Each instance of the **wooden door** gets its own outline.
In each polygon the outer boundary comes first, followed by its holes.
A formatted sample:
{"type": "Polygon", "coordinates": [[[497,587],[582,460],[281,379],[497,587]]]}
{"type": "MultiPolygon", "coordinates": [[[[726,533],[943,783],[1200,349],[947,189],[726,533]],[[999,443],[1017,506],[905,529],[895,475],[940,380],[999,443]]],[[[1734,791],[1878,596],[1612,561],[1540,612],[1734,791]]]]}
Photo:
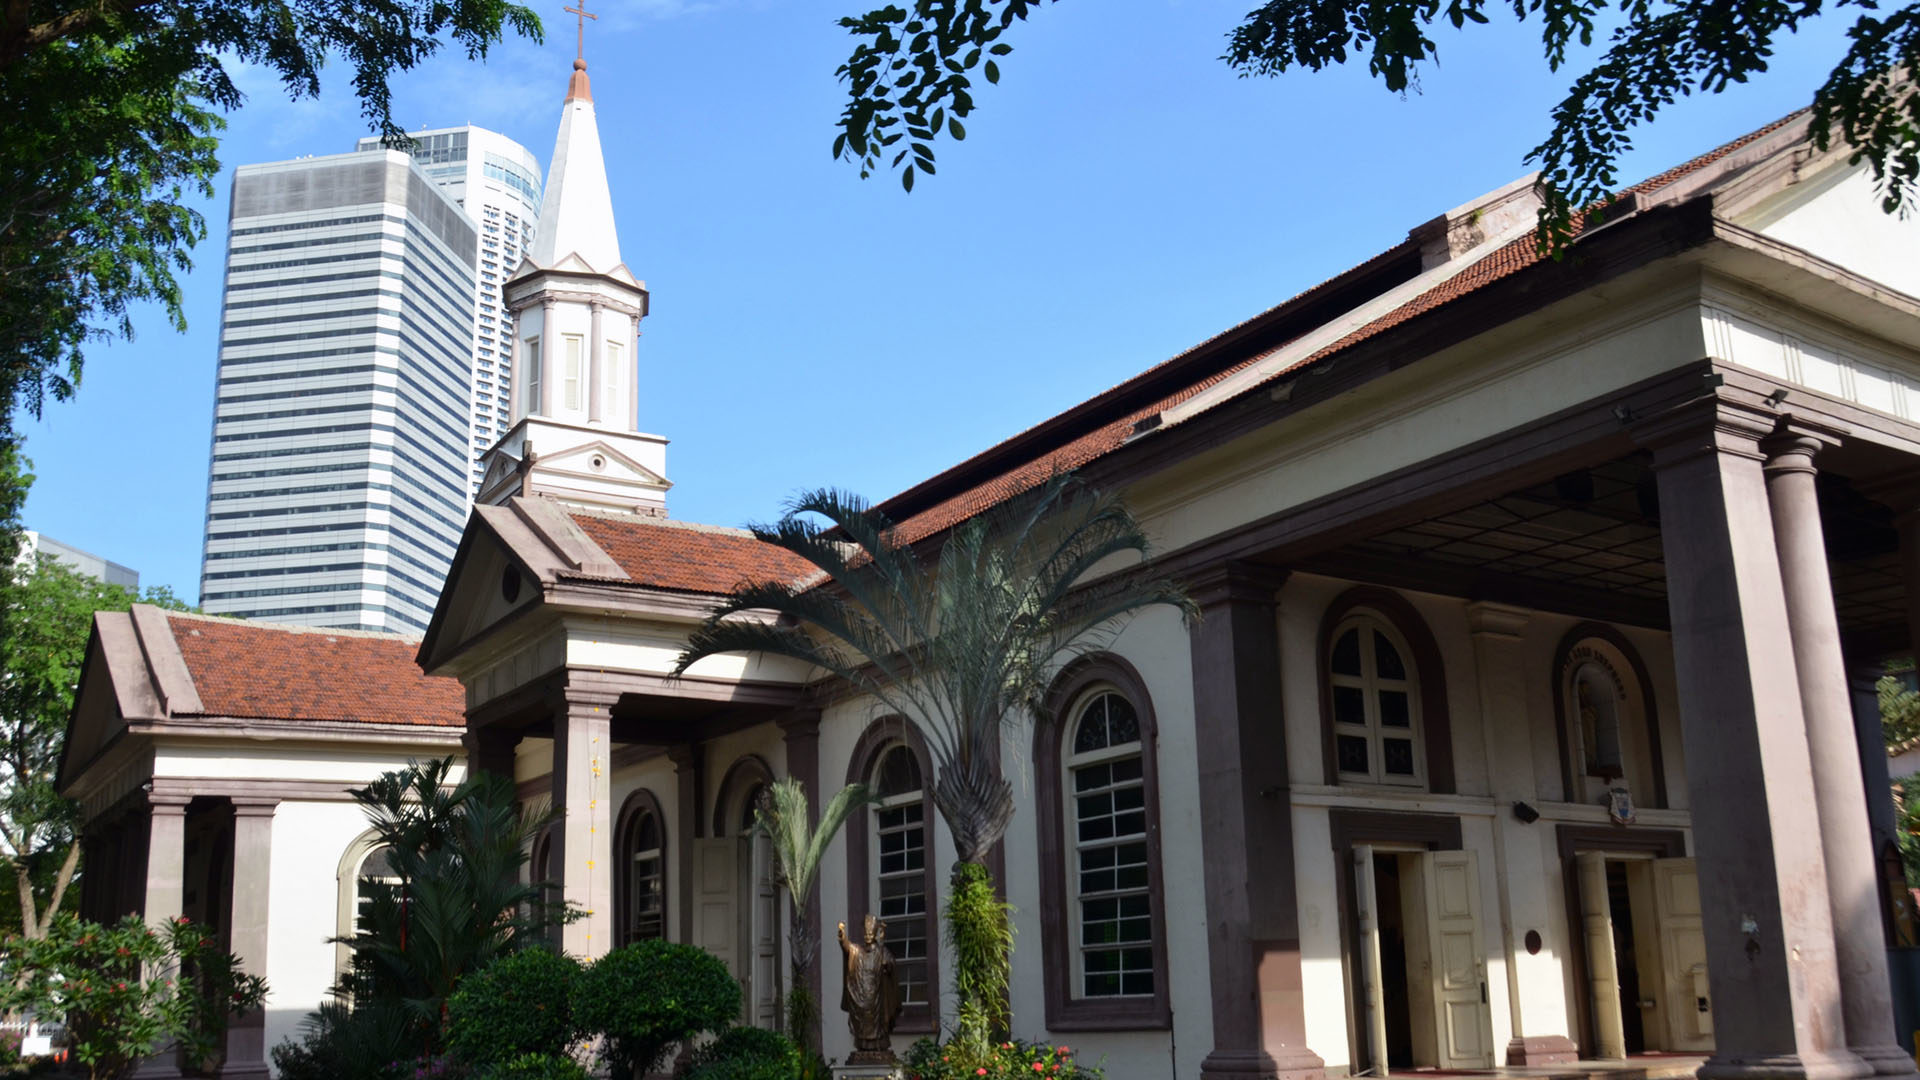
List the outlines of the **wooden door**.
{"type": "Polygon", "coordinates": [[[1353,873],[1360,939],[1359,995],[1361,1014],[1358,1025],[1373,1075],[1385,1077],[1389,1073],[1384,995],[1381,972],[1379,907],[1374,869],[1374,849],[1369,845],[1356,845],[1353,849],[1353,873]]]}
{"type": "Polygon", "coordinates": [[[1427,911],[1428,942],[1432,958],[1430,980],[1432,991],[1438,1068],[1447,1069],[1490,1068],[1494,1062],[1476,864],[1471,851],[1431,852],[1420,856],[1427,911]]]}
{"type": "Polygon", "coordinates": [[[1626,1055],[1624,1020],[1622,1016],[1617,964],[1604,852],[1577,853],[1575,860],[1588,963],[1588,995],[1593,1019],[1596,1045],[1592,1053],[1603,1059],[1624,1059],[1626,1055]]]}
{"type": "Polygon", "coordinates": [[[1711,1003],[1707,985],[1707,965],[1696,868],[1692,858],[1655,859],[1653,870],[1655,917],[1661,957],[1660,974],[1671,1050],[1711,1051],[1714,1047],[1711,1003]]]}
{"type": "Polygon", "coordinates": [[[781,986],[779,895],[770,840],[757,829],[739,839],[742,868],[740,886],[744,915],[739,926],[746,969],[742,976],[746,1023],[767,1030],[779,1030],[783,1017],[781,986]]]}
{"type": "Polygon", "coordinates": [[[695,841],[697,896],[697,913],[696,942],[723,962],[737,979],[743,974],[738,961],[738,920],[736,912],[738,838],[723,837],[695,841]]]}

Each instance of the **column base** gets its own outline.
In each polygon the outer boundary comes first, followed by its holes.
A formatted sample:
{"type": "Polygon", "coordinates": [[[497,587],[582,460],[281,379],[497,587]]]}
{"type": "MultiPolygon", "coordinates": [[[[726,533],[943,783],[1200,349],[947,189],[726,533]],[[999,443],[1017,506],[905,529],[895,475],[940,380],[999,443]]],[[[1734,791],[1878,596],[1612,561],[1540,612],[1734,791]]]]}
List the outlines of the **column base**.
{"type": "Polygon", "coordinates": [[[1850,1051],[1819,1051],[1802,1054],[1744,1057],[1715,1054],[1696,1073],[1698,1080],[1858,1080],[1873,1074],[1873,1067],[1850,1051]]]}
{"type": "Polygon", "coordinates": [[[227,1063],[219,1073],[220,1080],[268,1080],[270,1072],[266,1063],[262,1061],[227,1063]]]}
{"type": "Polygon", "coordinates": [[[1511,1067],[1571,1064],[1579,1059],[1578,1047],[1565,1035],[1546,1035],[1542,1036],[1515,1036],[1506,1047],[1505,1064],[1511,1067]]]}
{"type": "Polygon", "coordinates": [[[1875,1076],[1912,1078],[1920,1075],[1913,1057],[1894,1044],[1849,1047],[1853,1053],[1867,1063],[1875,1076]]]}
{"type": "Polygon", "coordinates": [[[1205,1080],[1325,1080],[1324,1059],[1303,1048],[1284,1053],[1279,1059],[1264,1050],[1214,1050],[1201,1062],[1200,1075],[1205,1080]]]}

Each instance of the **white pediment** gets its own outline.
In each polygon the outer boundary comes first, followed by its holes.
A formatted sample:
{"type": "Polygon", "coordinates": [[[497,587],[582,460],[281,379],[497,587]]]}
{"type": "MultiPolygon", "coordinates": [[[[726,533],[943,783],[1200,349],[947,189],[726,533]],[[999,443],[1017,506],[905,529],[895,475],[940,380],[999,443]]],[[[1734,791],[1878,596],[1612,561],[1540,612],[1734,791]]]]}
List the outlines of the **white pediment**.
{"type": "Polygon", "coordinates": [[[536,483],[542,474],[563,475],[618,484],[630,484],[664,490],[672,485],[665,477],[618,450],[608,440],[593,440],[560,451],[540,454],[533,467],[536,483]]]}

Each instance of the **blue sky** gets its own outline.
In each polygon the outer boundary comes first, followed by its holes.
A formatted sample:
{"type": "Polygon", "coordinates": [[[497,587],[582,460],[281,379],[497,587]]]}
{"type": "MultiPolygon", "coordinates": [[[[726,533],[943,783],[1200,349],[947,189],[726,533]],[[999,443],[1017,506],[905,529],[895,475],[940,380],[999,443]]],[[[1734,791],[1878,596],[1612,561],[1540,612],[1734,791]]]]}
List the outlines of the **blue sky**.
{"type": "MultiPolygon", "coordinates": [[[[1397,97],[1367,77],[1364,67],[1241,81],[1216,59],[1250,0],[1067,0],[1014,29],[1001,85],[981,88],[964,144],[942,144],[939,173],[905,195],[892,176],[865,181],[828,155],[843,92],[832,73],[851,45],[834,18],[863,9],[858,0],[607,0],[586,46],[625,260],[653,291],[641,352],[641,428],[668,436],[673,516],[724,525],[771,518],[795,490],[834,484],[877,498],[892,494],[1394,244],[1415,224],[1519,176],[1555,102],[1591,52],[1555,76],[1541,60],[1537,22],[1439,31],[1442,66],[1424,71],[1420,93],[1397,97]]],[[[291,103],[265,72],[244,72],[250,102],[230,119],[217,198],[202,206],[211,229],[184,281],[189,331],[176,335],[156,310],[136,312],[137,340],[92,348],[78,397],[20,422],[39,477],[27,505],[27,526],[142,571],[142,581],[197,596],[228,196],[233,165],[349,150],[367,127],[337,66],[319,99],[291,103]]],[[[548,161],[574,46],[574,19],[551,0],[545,45],[511,40],[480,65],[451,52],[396,82],[396,114],[410,127],[475,123],[508,134],[548,161]]],[[[1682,103],[1639,132],[1623,177],[1647,176],[1804,105],[1844,47],[1845,21],[1829,17],[1783,45],[1772,73],[1725,94],[1682,103]]]]}

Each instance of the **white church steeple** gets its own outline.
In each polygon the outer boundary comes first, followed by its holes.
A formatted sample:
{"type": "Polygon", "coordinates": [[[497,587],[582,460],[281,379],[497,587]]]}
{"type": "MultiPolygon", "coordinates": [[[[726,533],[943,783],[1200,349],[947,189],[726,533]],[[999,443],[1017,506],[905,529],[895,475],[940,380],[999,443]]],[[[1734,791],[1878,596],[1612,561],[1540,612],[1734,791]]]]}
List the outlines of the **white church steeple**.
{"type": "Polygon", "coordinates": [[[582,55],[574,61],[533,244],[504,290],[507,309],[514,316],[515,383],[511,407],[512,427],[483,459],[485,475],[477,501],[497,505],[516,495],[544,495],[578,507],[665,516],[665,438],[638,433],[638,342],[650,295],[621,260],[610,193],[584,55],[584,6],[567,9],[581,17],[582,55]]]}

